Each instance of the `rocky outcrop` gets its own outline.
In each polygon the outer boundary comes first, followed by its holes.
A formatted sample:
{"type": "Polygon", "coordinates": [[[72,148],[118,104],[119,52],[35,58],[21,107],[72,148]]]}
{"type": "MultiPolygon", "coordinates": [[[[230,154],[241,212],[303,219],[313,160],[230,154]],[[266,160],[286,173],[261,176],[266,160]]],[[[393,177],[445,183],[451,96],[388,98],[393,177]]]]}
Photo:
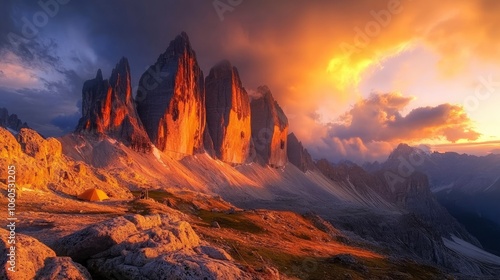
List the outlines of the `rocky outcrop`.
{"type": "Polygon", "coordinates": [[[62,238],[54,246],[60,255],[68,255],[86,263],[90,271],[95,275],[105,279],[251,279],[249,275],[236,266],[229,255],[223,249],[214,247],[202,241],[187,222],[179,220],[176,216],[152,215],[148,216],[134,215],[116,218],[96,224],[62,238]]]}
{"type": "Polygon", "coordinates": [[[0,126],[6,128],[10,129],[14,131],[18,131],[22,128],[28,128],[28,126],[26,122],[22,122],[18,117],[16,114],[13,114],[9,115],[8,110],[5,108],[0,108],[0,126]]]}
{"type": "Polygon", "coordinates": [[[82,93],[83,97],[82,106],[82,117],[79,122],[75,132],[82,133],[90,133],[100,135],[106,135],[119,140],[137,151],[149,152],[151,148],[150,142],[141,122],[138,117],[132,95],[130,69],[128,62],[126,58],[122,58],[113,70],[109,80],[104,80],[100,68],[95,78],[84,83],[82,93]]]}
{"type": "Polygon", "coordinates": [[[8,240],[9,232],[4,229],[0,229],[0,252],[1,250],[0,261],[3,269],[0,272],[0,279],[14,279],[19,280],[24,279],[28,280],[35,279],[45,279],[49,280],[58,279],[68,279],[79,280],[92,279],[88,271],[82,266],[72,261],[71,258],[57,257],[54,251],[36,239],[23,234],[16,234],[16,244],[8,244],[8,240]],[[9,271],[10,263],[8,253],[9,255],[11,245],[15,246],[16,250],[15,265],[15,272],[9,271]]]}
{"type": "Polygon", "coordinates": [[[237,164],[244,163],[247,159],[249,153],[251,137],[251,112],[248,94],[242,85],[237,69],[231,65],[228,61],[222,61],[211,69],[205,81],[206,95],[207,124],[217,157],[223,161],[237,164]]]}
{"type": "MultiPolygon", "coordinates": [[[[0,166],[15,165],[16,173],[23,175],[16,177],[16,183],[19,189],[25,188],[30,189],[51,190],[64,193],[70,195],[76,195],[91,187],[98,187],[104,190],[110,197],[121,198],[131,198],[131,193],[119,185],[115,179],[105,171],[93,168],[81,162],[76,162],[63,155],[61,144],[58,140],[51,138],[45,139],[33,130],[24,128],[19,132],[16,139],[10,132],[3,128],[0,128],[0,137],[1,141],[0,150],[0,166]]],[[[0,178],[7,178],[7,168],[0,171],[0,178]]]]}
{"type": "Polygon", "coordinates": [[[191,47],[188,37],[184,32],[171,41],[167,49],[147,71],[141,76],[136,99],[139,116],[145,126],[146,131],[154,145],[159,149],[177,158],[203,151],[204,132],[206,123],[204,85],[204,76],[197,62],[195,53],[191,47]]]}
{"type": "Polygon", "coordinates": [[[480,275],[481,271],[480,265],[450,252],[443,243],[442,238],[450,238],[450,236],[456,236],[476,246],[481,247],[477,240],[469,233],[438,203],[430,190],[427,176],[417,171],[403,173],[409,170],[400,168],[400,164],[386,165],[393,167],[373,173],[368,173],[354,163],[346,162],[334,165],[325,160],[320,160],[316,163],[318,168],[325,176],[343,186],[354,191],[369,208],[354,215],[339,218],[332,215],[328,218],[335,225],[353,232],[364,238],[372,238],[386,248],[390,248],[397,255],[407,255],[411,258],[418,258],[465,274],[480,275]],[[372,208],[384,209],[386,205],[391,205],[393,210],[384,215],[378,213],[372,208]]]}
{"type": "Polygon", "coordinates": [[[430,190],[429,182],[426,175],[417,171],[414,172],[400,181],[391,181],[392,176],[400,176],[396,170],[383,170],[374,174],[378,176],[382,184],[377,184],[371,188],[377,188],[377,192],[381,194],[386,199],[398,207],[414,214],[429,227],[431,227],[443,237],[448,237],[452,235],[456,236],[480,248],[482,247],[478,240],[474,237],[460,224],[450,215],[444,207],[440,205],[430,190]]]}
{"type": "Polygon", "coordinates": [[[315,164],[311,156],[308,152],[303,146],[302,144],[297,138],[294,133],[290,133],[287,138],[287,154],[289,162],[296,166],[301,170],[305,172],[309,170],[316,170],[315,164]]]}
{"type": "Polygon", "coordinates": [[[252,137],[256,155],[262,159],[264,163],[274,167],[280,167],[285,165],[287,161],[287,146],[288,124],[288,120],[282,109],[274,99],[271,92],[267,86],[260,86],[257,90],[257,95],[251,100],[251,115],[252,137]]]}

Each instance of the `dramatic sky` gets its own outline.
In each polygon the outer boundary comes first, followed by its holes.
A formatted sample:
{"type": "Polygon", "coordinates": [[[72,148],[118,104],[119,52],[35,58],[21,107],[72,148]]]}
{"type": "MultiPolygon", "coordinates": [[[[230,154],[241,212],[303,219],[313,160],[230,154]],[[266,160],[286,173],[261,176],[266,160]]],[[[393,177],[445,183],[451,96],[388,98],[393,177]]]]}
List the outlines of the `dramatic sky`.
{"type": "Polygon", "coordinates": [[[122,56],[127,56],[131,65],[134,86],[142,73],[181,31],[186,31],[197,54],[198,61],[205,74],[219,60],[228,59],[238,68],[244,85],[249,92],[264,84],[268,85],[289,118],[290,128],[316,158],[323,157],[336,161],[345,158],[360,162],[367,160],[383,159],[400,141],[415,145],[429,145],[432,150],[484,154],[500,150],[500,0],[469,0],[415,1],[408,0],[306,1],[293,0],[137,1],[128,0],[96,1],[58,0],[25,1],[4,0],[0,2],[0,107],[5,107],[46,136],[57,136],[72,131],[80,115],[82,81],[94,77],[98,68],[102,68],[105,77],[122,56]]]}

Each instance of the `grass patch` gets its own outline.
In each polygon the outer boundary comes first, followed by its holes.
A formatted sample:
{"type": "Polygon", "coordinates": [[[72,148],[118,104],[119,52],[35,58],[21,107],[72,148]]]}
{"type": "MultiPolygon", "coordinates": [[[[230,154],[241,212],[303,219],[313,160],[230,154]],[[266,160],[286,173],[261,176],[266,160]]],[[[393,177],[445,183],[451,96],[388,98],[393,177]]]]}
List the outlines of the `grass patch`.
{"type": "Polygon", "coordinates": [[[243,264],[249,265],[258,271],[267,266],[275,267],[282,273],[289,277],[301,279],[367,279],[367,275],[353,269],[344,267],[341,265],[328,262],[325,258],[298,256],[283,252],[277,248],[256,247],[248,246],[232,240],[225,240],[224,243],[230,245],[232,249],[229,252],[233,258],[243,264]],[[352,277],[348,278],[347,274],[352,277]]]}
{"type": "Polygon", "coordinates": [[[261,233],[265,232],[263,228],[254,223],[250,220],[242,213],[238,213],[228,214],[220,212],[215,212],[204,210],[199,210],[197,214],[206,223],[210,224],[215,221],[223,228],[229,228],[234,229],[240,231],[251,233],[261,233]]]}

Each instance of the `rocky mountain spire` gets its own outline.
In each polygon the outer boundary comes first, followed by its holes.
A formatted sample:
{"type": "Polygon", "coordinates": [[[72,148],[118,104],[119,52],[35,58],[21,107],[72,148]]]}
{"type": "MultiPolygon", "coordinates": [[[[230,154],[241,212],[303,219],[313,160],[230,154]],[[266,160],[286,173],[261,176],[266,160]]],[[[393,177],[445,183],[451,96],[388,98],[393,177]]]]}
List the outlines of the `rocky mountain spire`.
{"type": "Polygon", "coordinates": [[[260,86],[257,90],[257,96],[251,102],[251,114],[252,138],[257,156],[261,157],[265,163],[275,167],[280,167],[285,165],[287,161],[287,146],[288,124],[288,120],[282,109],[274,99],[270,90],[267,86],[260,86]]]}
{"type": "Polygon", "coordinates": [[[206,95],[207,124],[217,157],[223,161],[231,163],[244,163],[248,157],[251,139],[251,112],[248,94],[242,85],[237,69],[231,65],[229,61],[222,61],[213,67],[205,81],[206,95]]]}
{"type": "Polygon", "coordinates": [[[155,64],[151,66],[140,78],[136,100],[138,113],[152,142],[162,151],[169,152],[172,156],[181,157],[185,155],[190,155],[198,151],[202,151],[204,146],[204,132],[206,123],[204,85],[204,76],[197,62],[195,53],[192,48],[187,35],[181,32],[170,44],[166,51],[160,55],[155,64]]]}
{"type": "Polygon", "coordinates": [[[28,126],[26,122],[22,122],[15,113],[10,115],[7,109],[5,108],[0,108],[0,127],[2,127],[10,129],[16,131],[20,131],[21,128],[28,128],[28,126]]]}
{"type": "Polygon", "coordinates": [[[287,138],[287,152],[288,160],[297,167],[304,172],[311,170],[316,170],[315,164],[311,156],[308,152],[303,146],[294,133],[290,133],[287,138]]]}
{"type": "Polygon", "coordinates": [[[78,133],[92,133],[100,135],[107,135],[121,141],[136,150],[143,151],[150,151],[150,142],[138,117],[132,96],[131,87],[130,68],[127,59],[123,57],[112,71],[111,76],[109,80],[103,80],[102,71],[98,70],[95,78],[84,83],[82,93],[83,97],[82,104],[82,117],[79,121],[76,131],[78,133]]]}

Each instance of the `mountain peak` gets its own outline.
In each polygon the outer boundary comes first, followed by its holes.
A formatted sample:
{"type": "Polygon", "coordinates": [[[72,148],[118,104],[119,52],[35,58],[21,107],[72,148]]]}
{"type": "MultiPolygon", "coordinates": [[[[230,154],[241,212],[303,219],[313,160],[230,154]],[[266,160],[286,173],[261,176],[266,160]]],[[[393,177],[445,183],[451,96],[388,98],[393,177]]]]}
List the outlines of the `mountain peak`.
{"type": "Polygon", "coordinates": [[[409,155],[419,151],[419,149],[414,147],[412,147],[405,143],[400,143],[391,153],[388,158],[389,159],[396,159],[400,156],[406,157],[409,156],[409,155]]]}
{"type": "Polygon", "coordinates": [[[191,46],[190,41],[188,36],[185,32],[181,32],[180,34],[176,36],[174,40],[170,41],[169,45],[164,55],[181,55],[186,52],[187,52],[194,55],[194,52],[191,46]]]}
{"type": "Polygon", "coordinates": [[[190,155],[202,151],[204,146],[204,134],[206,121],[205,116],[204,76],[198,64],[195,53],[192,48],[187,33],[183,32],[171,41],[166,51],[158,57],[157,61],[140,77],[139,85],[150,85],[152,77],[151,73],[155,73],[153,86],[141,87],[136,94],[142,98],[137,100],[137,112],[151,140],[159,150],[170,153],[174,157],[178,158],[186,155],[190,155]]]}
{"type": "Polygon", "coordinates": [[[267,97],[271,95],[271,91],[267,85],[262,85],[257,88],[257,92],[261,94],[262,97],[267,97]]]}
{"type": "Polygon", "coordinates": [[[126,57],[122,57],[115,67],[112,71],[112,73],[110,77],[110,83],[111,85],[115,85],[120,82],[120,86],[123,87],[126,92],[126,99],[128,99],[131,94],[131,89],[127,88],[128,84],[131,79],[130,75],[130,68],[128,60],[126,57]]]}
{"type": "Polygon", "coordinates": [[[97,73],[95,79],[98,81],[102,81],[103,79],[102,70],[99,68],[97,71],[97,73]]]}
{"type": "Polygon", "coordinates": [[[217,63],[212,69],[223,70],[232,71],[234,67],[232,65],[229,60],[225,59],[217,63]]]}
{"type": "Polygon", "coordinates": [[[126,58],[122,57],[113,70],[109,80],[103,80],[102,72],[99,68],[95,79],[89,80],[85,82],[82,90],[82,116],[76,129],[77,133],[89,133],[99,135],[106,135],[122,141],[129,146],[136,150],[146,152],[150,151],[150,142],[138,117],[134,104],[131,92],[130,68],[126,58]]]}
{"type": "Polygon", "coordinates": [[[127,58],[123,56],[116,65],[115,68],[115,70],[121,70],[130,71],[130,68],[129,63],[127,58]]]}
{"type": "Polygon", "coordinates": [[[12,130],[17,131],[15,132],[20,131],[21,128],[28,128],[28,126],[26,122],[23,123],[18,117],[16,114],[13,114],[9,115],[8,110],[5,108],[0,108],[0,127],[3,127],[12,130]]]}

